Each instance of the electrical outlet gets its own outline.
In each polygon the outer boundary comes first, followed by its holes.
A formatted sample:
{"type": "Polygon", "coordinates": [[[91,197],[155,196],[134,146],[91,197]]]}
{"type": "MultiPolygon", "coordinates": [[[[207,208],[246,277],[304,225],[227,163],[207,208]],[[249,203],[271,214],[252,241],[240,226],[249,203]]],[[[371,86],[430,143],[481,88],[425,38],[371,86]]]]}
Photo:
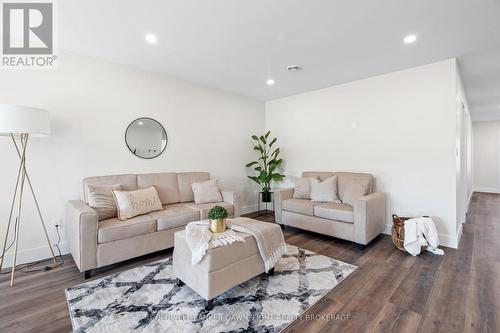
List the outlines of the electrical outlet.
{"type": "Polygon", "coordinates": [[[58,219],[56,219],[52,221],[52,225],[53,229],[60,228],[62,228],[62,219],[60,218],[58,219]]]}

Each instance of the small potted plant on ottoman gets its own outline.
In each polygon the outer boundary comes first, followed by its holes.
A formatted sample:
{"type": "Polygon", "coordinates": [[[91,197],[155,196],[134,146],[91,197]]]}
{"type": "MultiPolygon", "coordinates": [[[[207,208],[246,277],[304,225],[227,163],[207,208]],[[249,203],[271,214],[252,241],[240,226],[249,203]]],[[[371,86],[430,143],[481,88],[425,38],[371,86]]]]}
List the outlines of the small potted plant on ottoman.
{"type": "Polygon", "coordinates": [[[226,230],[226,226],[225,219],[227,218],[228,214],[227,210],[224,208],[220,206],[215,206],[209,211],[208,216],[209,220],[210,218],[210,226],[209,228],[211,232],[216,233],[224,232],[226,230]]]}

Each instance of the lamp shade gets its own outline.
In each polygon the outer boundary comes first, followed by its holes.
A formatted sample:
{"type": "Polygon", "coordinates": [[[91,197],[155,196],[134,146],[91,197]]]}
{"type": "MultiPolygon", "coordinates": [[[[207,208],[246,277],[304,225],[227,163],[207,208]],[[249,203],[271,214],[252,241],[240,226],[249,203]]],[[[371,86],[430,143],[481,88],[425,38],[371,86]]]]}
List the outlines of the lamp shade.
{"type": "Polygon", "coordinates": [[[41,137],[50,135],[50,119],[49,112],[41,109],[23,106],[0,105],[0,135],[4,136],[12,134],[16,136],[23,134],[29,134],[30,136],[41,137]]]}

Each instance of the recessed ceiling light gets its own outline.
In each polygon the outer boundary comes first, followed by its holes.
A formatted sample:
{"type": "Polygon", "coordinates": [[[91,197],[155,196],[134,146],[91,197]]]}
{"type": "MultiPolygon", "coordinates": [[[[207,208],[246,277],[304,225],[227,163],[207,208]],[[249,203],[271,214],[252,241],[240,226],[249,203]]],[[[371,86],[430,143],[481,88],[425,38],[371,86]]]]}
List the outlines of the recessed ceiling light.
{"type": "Polygon", "coordinates": [[[299,71],[302,69],[300,66],[296,65],[289,65],[291,66],[287,66],[287,70],[290,72],[294,72],[299,71]]]}
{"type": "Polygon", "coordinates": [[[411,44],[415,42],[416,42],[417,38],[417,36],[412,34],[413,35],[408,35],[403,39],[405,40],[403,40],[405,44],[411,44]]]}
{"type": "Polygon", "coordinates": [[[143,125],[143,122],[141,121],[138,122],[139,125],[143,125]]]}
{"type": "Polygon", "coordinates": [[[500,109],[500,105],[496,106],[500,109]]]}
{"type": "Polygon", "coordinates": [[[151,44],[156,44],[157,42],[157,37],[153,34],[146,34],[145,37],[146,41],[151,44]]]}
{"type": "Polygon", "coordinates": [[[275,84],[275,83],[274,79],[271,78],[267,80],[266,83],[267,85],[271,86],[275,84]]]}

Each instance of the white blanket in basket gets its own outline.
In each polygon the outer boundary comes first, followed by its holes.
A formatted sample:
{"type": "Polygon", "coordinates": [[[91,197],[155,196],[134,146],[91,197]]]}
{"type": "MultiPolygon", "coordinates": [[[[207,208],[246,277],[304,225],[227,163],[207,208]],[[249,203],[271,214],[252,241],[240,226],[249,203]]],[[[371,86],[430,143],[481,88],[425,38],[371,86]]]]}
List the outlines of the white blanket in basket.
{"type": "Polygon", "coordinates": [[[439,237],[434,223],[432,219],[425,217],[420,217],[407,220],[404,225],[404,249],[414,256],[420,254],[422,247],[426,247],[427,250],[438,255],[443,255],[444,251],[438,248],[439,244],[439,237]]]}

